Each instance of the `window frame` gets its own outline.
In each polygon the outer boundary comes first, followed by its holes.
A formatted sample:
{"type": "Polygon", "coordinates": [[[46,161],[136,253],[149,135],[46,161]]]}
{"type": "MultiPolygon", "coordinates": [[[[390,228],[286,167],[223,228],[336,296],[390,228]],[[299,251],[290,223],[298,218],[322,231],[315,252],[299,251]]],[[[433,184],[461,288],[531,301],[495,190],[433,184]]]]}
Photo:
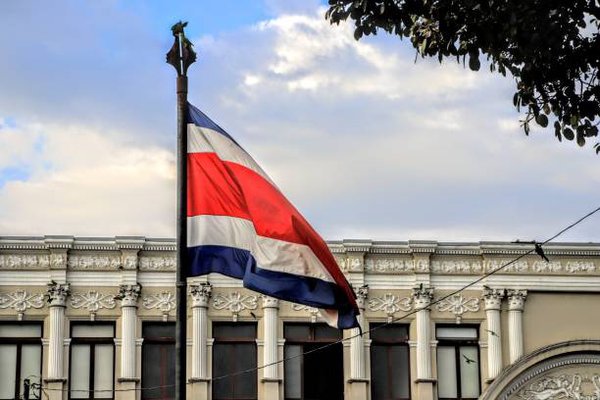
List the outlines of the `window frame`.
{"type": "Polygon", "coordinates": [[[115,344],[116,325],[114,321],[71,321],[69,325],[69,335],[70,339],[69,354],[69,381],[68,400],[115,400],[115,394],[116,353],[115,344]],[[72,363],[73,345],[79,345],[77,344],[90,345],[90,359],[89,384],[88,389],[89,397],[85,398],[72,397],[71,379],[73,367],[72,363]],[[95,365],[95,346],[98,344],[102,345],[109,344],[112,346],[112,359],[113,369],[111,397],[96,398],[94,389],[95,365]],[[112,337],[73,337],[73,328],[77,326],[101,326],[99,325],[112,326],[112,337]]]}
{"type": "MultiPolygon", "coordinates": [[[[395,323],[389,324],[385,322],[380,322],[374,321],[369,323],[369,331],[374,328],[380,329],[377,326],[393,326],[402,327],[406,329],[406,335],[404,338],[395,340],[385,340],[373,338],[372,332],[369,336],[370,341],[369,352],[370,361],[372,358],[373,346],[385,346],[386,348],[390,348],[394,346],[398,346],[405,347],[407,352],[407,363],[406,367],[408,374],[408,397],[402,398],[396,398],[393,400],[410,400],[412,397],[412,389],[411,358],[409,341],[410,339],[410,325],[405,323],[395,323]]],[[[370,390],[371,398],[373,398],[373,386],[372,363],[369,367],[370,379],[371,379],[370,390]]],[[[390,364],[391,364],[388,353],[388,370],[393,370],[390,364]]]]}
{"type": "Polygon", "coordinates": [[[440,347],[453,347],[454,351],[456,371],[456,379],[457,397],[441,397],[438,391],[438,400],[477,400],[481,395],[482,391],[481,376],[481,352],[479,344],[480,334],[479,330],[481,326],[473,324],[462,324],[458,326],[455,324],[435,324],[437,342],[436,351],[436,369],[439,364],[437,361],[438,355],[437,350],[440,347]],[[462,373],[461,369],[460,348],[465,346],[471,346],[475,347],[477,354],[477,365],[478,363],[477,374],[478,390],[479,394],[475,397],[462,397],[462,387],[461,383],[462,373]],[[437,332],[438,328],[458,328],[473,328],[477,336],[474,338],[459,337],[450,339],[451,338],[437,338],[437,332]]]}
{"type": "MultiPolygon", "coordinates": [[[[285,346],[292,345],[302,346],[302,353],[306,352],[305,346],[308,345],[320,344],[324,345],[336,342],[343,339],[343,334],[339,334],[339,338],[317,338],[316,329],[320,327],[330,327],[325,323],[310,323],[294,321],[284,322],[283,331],[283,335],[285,340],[284,349],[284,355],[285,353],[285,346]],[[305,326],[309,328],[309,335],[307,339],[288,338],[285,334],[285,330],[286,326],[305,326]]],[[[304,370],[305,358],[301,357],[301,372],[300,387],[301,395],[300,399],[286,397],[285,388],[285,380],[283,386],[283,396],[284,400],[305,400],[305,393],[304,389],[305,377],[304,370]]],[[[342,343],[337,343],[342,347],[341,351],[342,361],[341,373],[344,380],[344,372],[343,361],[344,351],[342,343]]],[[[344,394],[344,388],[345,384],[342,380],[342,397],[344,394]]],[[[285,379],[285,365],[284,367],[284,381],[285,379]]]]}
{"type": "Polygon", "coordinates": [[[39,372],[40,382],[41,384],[41,379],[43,367],[43,344],[42,340],[44,336],[44,325],[43,321],[0,321],[0,325],[29,325],[33,326],[34,325],[40,327],[40,333],[39,337],[0,337],[0,345],[15,345],[16,347],[15,374],[14,372],[15,382],[15,388],[14,397],[9,399],[1,399],[6,400],[20,399],[22,394],[21,391],[21,383],[22,379],[21,374],[22,348],[23,345],[39,345],[40,349],[40,355],[39,372]]]}
{"type": "MultiPolygon", "coordinates": [[[[257,344],[258,332],[258,327],[257,323],[248,321],[236,322],[218,320],[214,320],[211,325],[213,342],[212,347],[212,365],[211,367],[214,375],[214,366],[215,360],[214,353],[215,345],[224,344],[252,344],[256,360],[258,363],[258,348],[257,344]],[[254,336],[252,339],[248,336],[225,336],[223,337],[215,336],[215,327],[220,325],[225,326],[225,325],[232,326],[252,326],[254,329],[254,336]]],[[[259,395],[258,374],[256,371],[254,375],[256,384],[255,388],[256,392],[254,397],[241,398],[222,397],[215,396],[214,389],[215,391],[215,386],[211,384],[211,395],[213,399],[224,400],[257,400],[259,395]]]]}
{"type": "MultiPolygon", "coordinates": [[[[147,321],[142,321],[142,342],[141,361],[142,365],[141,378],[141,387],[148,386],[144,382],[143,370],[144,360],[145,347],[149,344],[155,344],[168,345],[172,344],[175,348],[176,341],[175,322],[166,321],[168,322],[162,321],[149,320],[147,321]],[[172,338],[164,336],[148,336],[148,337],[144,335],[144,327],[151,325],[173,325],[173,334],[172,338]]],[[[164,397],[164,393],[161,393],[161,397],[145,397],[146,391],[141,389],[140,398],[142,400],[162,400],[169,397],[164,397]]]]}

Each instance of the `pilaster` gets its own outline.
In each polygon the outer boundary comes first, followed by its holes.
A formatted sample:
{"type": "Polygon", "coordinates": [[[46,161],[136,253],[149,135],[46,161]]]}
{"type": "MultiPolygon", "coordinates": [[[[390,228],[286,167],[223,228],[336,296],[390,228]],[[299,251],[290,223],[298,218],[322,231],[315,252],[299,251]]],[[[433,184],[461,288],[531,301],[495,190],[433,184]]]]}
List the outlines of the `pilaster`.
{"type": "Polygon", "coordinates": [[[131,285],[121,285],[117,298],[121,301],[121,368],[119,381],[123,383],[130,382],[136,383],[140,380],[136,373],[136,334],[137,312],[137,302],[141,291],[141,287],[138,283],[131,285]]]}
{"type": "Polygon", "coordinates": [[[523,324],[522,322],[524,305],[527,295],[527,290],[507,290],[508,306],[509,353],[510,364],[513,363],[523,355],[523,324]]]}
{"type": "Polygon", "coordinates": [[[54,382],[63,383],[66,381],[64,371],[64,362],[63,358],[64,350],[64,342],[65,314],[66,300],[70,292],[70,285],[67,283],[58,283],[53,281],[47,285],[48,287],[47,291],[50,315],[49,320],[50,330],[49,334],[48,361],[48,375],[47,382],[54,382]]]}
{"type": "Polygon", "coordinates": [[[208,283],[199,283],[189,285],[189,293],[192,298],[192,364],[191,379],[193,382],[198,381],[208,380],[207,348],[208,328],[208,312],[209,302],[212,292],[212,286],[208,283]]]}
{"type": "Polygon", "coordinates": [[[503,289],[493,289],[485,287],[483,295],[484,299],[487,323],[488,359],[488,381],[495,379],[502,370],[502,344],[501,339],[502,335],[501,328],[500,312],[502,299],[504,298],[505,292],[503,289]]]}
{"type": "Polygon", "coordinates": [[[278,359],[278,322],[279,300],[268,296],[262,296],[263,318],[263,332],[264,336],[263,355],[263,361],[266,366],[263,370],[264,395],[266,400],[277,400],[280,398],[281,384],[281,380],[279,376],[279,367],[277,363],[278,359]]]}

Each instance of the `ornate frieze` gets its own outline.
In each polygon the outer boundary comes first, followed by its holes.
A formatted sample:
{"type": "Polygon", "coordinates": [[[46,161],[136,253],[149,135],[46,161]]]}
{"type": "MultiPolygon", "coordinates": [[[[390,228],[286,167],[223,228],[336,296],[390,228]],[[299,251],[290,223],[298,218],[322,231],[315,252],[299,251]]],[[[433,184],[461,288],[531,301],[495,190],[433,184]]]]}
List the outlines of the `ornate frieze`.
{"type": "Polygon", "coordinates": [[[387,293],[382,296],[370,298],[368,301],[368,306],[369,310],[374,312],[381,311],[387,314],[389,323],[393,320],[394,316],[398,311],[403,311],[408,312],[411,308],[411,298],[407,297],[402,298],[398,296],[394,295],[390,293],[387,293]]]}
{"type": "Polygon", "coordinates": [[[87,292],[74,292],[70,297],[70,303],[72,308],[77,309],[86,309],[90,314],[90,319],[93,321],[97,312],[101,309],[114,309],[116,305],[115,296],[114,294],[104,294],[94,290],[91,290],[87,292]]]}
{"type": "Polygon", "coordinates": [[[137,307],[137,300],[140,294],[141,290],[141,285],[137,284],[131,285],[120,285],[119,290],[119,294],[114,298],[121,301],[121,307],[137,307]]]}
{"type": "Polygon", "coordinates": [[[72,270],[117,270],[122,266],[121,261],[121,257],[117,254],[106,255],[100,254],[77,254],[68,256],[68,268],[72,270]]]}
{"type": "Polygon", "coordinates": [[[316,322],[319,315],[319,311],[317,308],[305,305],[293,303],[291,308],[295,311],[301,311],[306,312],[310,314],[311,322],[311,323],[315,323],[316,322]]]}
{"type": "Polygon", "coordinates": [[[593,400],[600,400],[600,375],[596,373],[582,375],[578,373],[572,374],[546,375],[541,379],[528,385],[519,393],[519,398],[525,400],[539,400],[562,399],[593,400]]]}
{"type": "Polygon", "coordinates": [[[66,306],[66,299],[70,294],[70,284],[66,283],[62,284],[53,281],[47,285],[47,291],[48,301],[51,306],[66,306]]]}
{"type": "Polygon", "coordinates": [[[458,293],[447,298],[443,300],[436,304],[436,308],[441,312],[449,312],[455,315],[457,325],[460,324],[462,320],[464,314],[468,312],[478,312],[480,309],[479,298],[474,297],[468,298],[463,296],[462,293],[458,293]]]}
{"type": "Polygon", "coordinates": [[[221,310],[228,309],[232,314],[233,321],[236,322],[240,312],[247,309],[250,310],[256,310],[258,298],[256,295],[244,295],[239,292],[230,292],[232,293],[225,294],[219,293],[213,297],[213,307],[217,310],[221,310]]]}
{"type": "Polygon", "coordinates": [[[146,296],[142,298],[144,308],[149,309],[157,309],[161,311],[163,315],[163,319],[167,320],[169,313],[176,308],[176,302],[174,294],[168,291],[164,291],[159,293],[146,296]]]}
{"type": "Polygon", "coordinates": [[[365,270],[369,272],[390,273],[407,273],[415,271],[415,264],[414,260],[395,258],[368,258],[365,263],[365,270]]]}
{"type": "Polygon", "coordinates": [[[440,261],[436,260],[431,262],[431,270],[433,273],[456,274],[480,274],[483,270],[483,264],[479,261],[455,260],[448,260],[440,261]]]}
{"type": "Polygon", "coordinates": [[[18,290],[11,293],[0,294],[0,309],[6,309],[10,308],[17,312],[18,320],[22,320],[23,315],[29,308],[40,309],[44,307],[45,301],[44,293],[35,293],[31,294],[24,290],[18,290]]]}
{"type": "Polygon", "coordinates": [[[142,271],[175,271],[176,267],[176,260],[174,255],[165,255],[161,256],[151,256],[141,257],[139,260],[139,269],[142,271]]]}
{"type": "Polygon", "coordinates": [[[0,269],[21,269],[25,270],[30,269],[47,269],[50,267],[51,261],[50,255],[46,254],[4,254],[0,256],[0,269]]]}
{"type": "Polygon", "coordinates": [[[208,307],[210,298],[212,293],[212,286],[208,283],[201,283],[197,284],[193,284],[188,287],[188,291],[193,300],[192,307],[208,307]]]}

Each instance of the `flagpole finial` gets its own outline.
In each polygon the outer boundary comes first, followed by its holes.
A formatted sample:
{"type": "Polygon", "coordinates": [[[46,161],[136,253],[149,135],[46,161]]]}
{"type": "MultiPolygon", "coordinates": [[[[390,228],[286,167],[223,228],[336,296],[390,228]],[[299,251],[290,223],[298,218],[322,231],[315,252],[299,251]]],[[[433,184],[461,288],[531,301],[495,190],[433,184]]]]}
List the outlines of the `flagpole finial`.
{"type": "Polygon", "coordinates": [[[173,66],[176,70],[179,76],[187,76],[187,70],[191,64],[195,62],[197,57],[193,49],[193,45],[185,36],[184,29],[187,25],[187,22],[179,21],[171,27],[174,38],[174,42],[166,57],[167,63],[173,66]]]}

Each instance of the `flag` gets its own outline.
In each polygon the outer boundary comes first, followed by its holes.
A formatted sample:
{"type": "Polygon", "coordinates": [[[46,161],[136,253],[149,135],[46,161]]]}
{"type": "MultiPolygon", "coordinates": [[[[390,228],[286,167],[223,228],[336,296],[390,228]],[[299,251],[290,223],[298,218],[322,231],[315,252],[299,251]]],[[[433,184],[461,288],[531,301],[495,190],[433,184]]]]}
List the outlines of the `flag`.
{"type": "Polygon", "coordinates": [[[324,241],[280,191],[250,155],[225,131],[194,106],[188,103],[187,128],[188,141],[187,158],[188,173],[187,190],[187,246],[189,265],[188,276],[197,276],[214,272],[242,280],[245,287],[272,297],[321,309],[321,314],[330,325],[343,329],[357,327],[358,310],[354,293],[324,241]]]}

